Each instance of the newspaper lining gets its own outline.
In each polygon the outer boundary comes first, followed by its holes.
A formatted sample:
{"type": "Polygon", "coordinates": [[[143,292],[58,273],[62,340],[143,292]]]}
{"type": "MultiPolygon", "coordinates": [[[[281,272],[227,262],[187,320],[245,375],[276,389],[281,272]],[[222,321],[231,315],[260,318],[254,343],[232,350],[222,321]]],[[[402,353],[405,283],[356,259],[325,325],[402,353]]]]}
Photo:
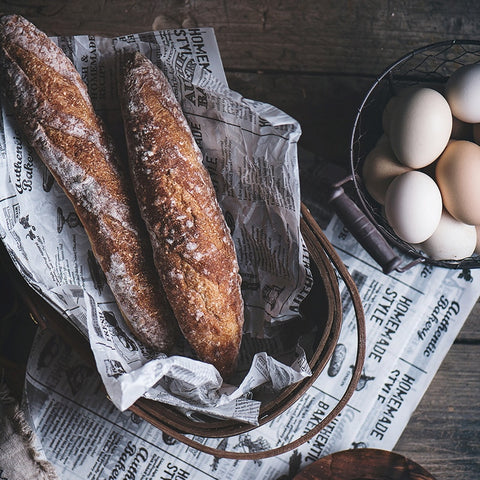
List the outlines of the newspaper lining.
{"type": "MultiPolygon", "coordinates": [[[[194,28],[136,34],[110,39],[92,36],[62,37],[54,39],[70,58],[88,87],[94,106],[119,144],[123,141],[122,123],[117,95],[117,71],[125,50],[139,50],[162,68],[182,106],[195,138],[201,149],[236,248],[242,279],[242,293],[245,303],[245,333],[242,348],[249,348],[249,338],[268,337],[275,324],[298,318],[300,301],[309,290],[311,276],[304,243],[300,233],[300,194],[296,143],[301,133],[298,122],[272,106],[245,99],[228,88],[213,30],[194,28]]],[[[246,378],[237,382],[238,388],[224,382],[214,367],[193,359],[188,344],[180,345],[170,357],[161,354],[154,356],[130,334],[91,250],[88,239],[69,201],[30,147],[24,142],[7,104],[2,106],[2,161],[0,167],[3,197],[0,218],[1,236],[16,266],[30,284],[88,338],[100,373],[110,398],[119,409],[124,410],[142,396],[204,413],[222,410],[222,415],[257,425],[260,402],[251,398],[251,388],[267,383],[280,388],[311,375],[304,351],[299,346],[283,364],[271,356],[282,349],[282,344],[270,352],[258,351],[254,361],[238,367],[246,378]]]]}
{"type": "MultiPolygon", "coordinates": [[[[339,415],[317,435],[296,449],[275,457],[256,461],[236,461],[208,455],[177,441],[130,413],[114,410],[99,388],[100,380],[92,369],[83,365],[61,341],[51,333],[43,332],[37,336],[28,366],[26,390],[29,411],[44,453],[64,479],[85,478],[134,478],[146,480],[185,479],[261,478],[267,480],[290,478],[305,466],[328,454],[347,449],[365,447],[392,450],[480,295],[480,274],[478,270],[464,271],[419,265],[404,273],[385,275],[334,215],[325,227],[325,232],[356,280],[366,314],[366,359],[356,391],[339,415]],[[85,425],[92,431],[84,437],[85,425]]],[[[294,440],[318,424],[334,407],[342,396],[351,377],[357,342],[354,312],[347,298],[344,307],[345,315],[339,340],[331,359],[314,384],[287,410],[274,420],[249,432],[229,438],[194,439],[211,447],[237,452],[254,452],[271,449],[294,440]]],[[[305,198],[311,207],[322,208],[311,198],[305,198]]]]}

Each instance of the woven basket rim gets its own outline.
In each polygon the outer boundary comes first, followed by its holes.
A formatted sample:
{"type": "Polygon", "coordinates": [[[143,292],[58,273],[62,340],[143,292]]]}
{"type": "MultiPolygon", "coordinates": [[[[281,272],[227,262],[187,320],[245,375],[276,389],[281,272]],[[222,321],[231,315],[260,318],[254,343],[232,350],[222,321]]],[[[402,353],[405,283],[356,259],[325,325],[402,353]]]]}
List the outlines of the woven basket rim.
{"type": "MultiPolygon", "coordinates": [[[[271,457],[290,450],[302,444],[327,425],[343,408],[353,393],[361,375],[365,354],[365,321],[361,301],[355,285],[348,272],[332,246],[303,203],[301,221],[302,233],[313,261],[327,281],[324,284],[328,302],[327,327],[323,333],[316,351],[310,360],[312,375],[295,385],[286,389],[275,401],[268,402],[262,408],[258,426],[228,420],[212,423],[206,428],[200,429],[179,412],[175,414],[176,420],[172,421],[172,408],[167,405],[142,398],[130,407],[131,411],[172,437],[203,452],[213,454],[219,457],[238,459],[257,459],[271,457]],[[320,375],[332,355],[340,334],[342,319],[342,310],[337,274],[339,273],[349,290],[356,313],[358,336],[358,347],[355,368],[345,394],[323,421],[304,435],[290,443],[270,450],[255,452],[230,452],[209,447],[193,439],[189,438],[188,434],[204,436],[208,438],[223,438],[254,429],[272,420],[293,405],[320,375]],[[178,415],[182,415],[182,421],[178,421],[178,415]],[[156,407],[151,409],[154,402],[156,407]],[[159,414],[163,410],[165,415],[159,414]]],[[[43,328],[48,328],[58,335],[88,364],[96,367],[92,352],[85,337],[27,283],[10,260],[6,266],[10,273],[15,287],[25,302],[33,320],[43,328]]]]}
{"type": "MultiPolygon", "coordinates": [[[[209,446],[199,441],[196,436],[192,438],[183,431],[162,422],[148,412],[139,408],[137,403],[133,406],[132,410],[167,434],[179,441],[202,452],[213,455],[219,458],[226,458],[240,460],[257,460],[271,457],[282,454],[297,448],[315,436],[333,420],[343,409],[353,394],[361,377],[365,356],[366,343],[365,320],[362,302],[354,281],[340,258],[316,222],[306,206],[302,203],[302,223],[309,228],[305,231],[309,239],[314,241],[314,245],[320,245],[344,282],[350,294],[355,313],[357,328],[357,351],[355,363],[351,378],[342,396],[326,416],[317,424],[308,431],[291,441],[269,450],[264,450],[253,452],[247,452],[229,451],[209,446]]],[[[219,435],[211,435],[206,438],[224,438],[219,435]]]]}
{"type": "Polygon", "coordinates": [[[233,436],[253,430],[271,421],[286,410],[302,396],[311,386],[321,373],[332,355],[338,340],[341,328],[342,310],[338,281],[333,267],[319,241],[313,235],[309,234],[309,228],[307,222],[302,222],[301,229],[313,262],[319,270],[327,303],[324,329],[313,354],[309,361],[312,375],[299,382],[284,389],[272,400],[262,404],[257,425],[250,424],[234,420],[211,419],[204,422],[191,420],[172,406],[142,398],[138,400],[133,408],[135,412],[141,416],[147,414],[157,419],[160,423],[185,434],[197,435],[207,438],[223,438],[233,436]]]}

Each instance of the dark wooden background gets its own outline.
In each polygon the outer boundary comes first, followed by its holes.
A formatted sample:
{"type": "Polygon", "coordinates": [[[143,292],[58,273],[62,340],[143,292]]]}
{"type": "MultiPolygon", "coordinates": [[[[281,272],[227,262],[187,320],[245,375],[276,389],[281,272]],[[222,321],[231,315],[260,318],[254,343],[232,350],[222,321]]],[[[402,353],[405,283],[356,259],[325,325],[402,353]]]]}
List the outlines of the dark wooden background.
{"type": "MultiPolygon", "coordinates": [[[[205,26],[214,27],[230,87],[247,97],[271,103],[293,116],[301,123],[303,132],[301,145],[326,159],[347,163],[353,121],[363,96],[374,79],[395,60],[412,50],[431,43],[451,39],[480,39],[480,2],[472,0],[404,1],[360,0],[257,1],[171,0],[118,0],[90,2],[86,0],[36,1],[12,0],[0,2],[0,12],[22,14],[49,34],[98,34],[110,36],[154,29],[205,26]]],[[[478,371],[480,352],[480,305],[477,304],[394,450],[421,464],[440,480],[478,480],[480,476],[480,377],[478,371]]],[[[18,322],[14,325],[1,325],[0,360],[10,371],[21,372],[13,378],[20,379],[32,327],[18,322]]]]}

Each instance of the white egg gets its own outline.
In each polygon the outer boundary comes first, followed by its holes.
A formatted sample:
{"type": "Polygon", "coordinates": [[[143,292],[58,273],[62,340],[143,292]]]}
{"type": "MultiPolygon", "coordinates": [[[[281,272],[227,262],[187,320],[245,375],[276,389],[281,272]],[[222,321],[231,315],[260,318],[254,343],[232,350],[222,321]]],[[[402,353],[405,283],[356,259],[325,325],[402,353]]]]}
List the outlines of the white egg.
{"type": "Polygon", "coordinates": [[[472,255],[475,249],[477,241],[477,235],[475,226],[466,224],[457,220],[453,217],[444,209],[437,227],[433,234],[425,241],[418,246],[430,257],[435,260],[458,260],[463,259],[472,255]]]}
{"type": "Polygon", "coordinates": [[[446,84],[445,95],[454,116],[463,121],[469,123],[480,123],[480,64],[473,64],[463,66],[456,70],[450,77],[446,84]]]}
{"type": "Polygon", "coordinates": [[[385,197],[386,191],[392,180],[397,176],[411,169],[398,162],[390,146],[389,142],[384,139],[379,141],[375,147],[371,150],[365,159],[362,169],[362,176],[365,187],[371,196],[379,203],[383,205],[385,201],[385,197]]]}
{"type": "Polygon", "coordinates": [[[452,129],[452,114],[446,99],[438,92],[430,88],[419,88],[409,89],[407,93],[399,96],[394,106],[389,123],[389,136],[392,148],[398,160],[405,165],[412,168],[422,168],[433,162],[442,152],[448,143],[452,129]]]}
{"type": "Polygon", "coordinates": [[[393,113],[396,109],[399,102],[400,97],[408,95],[408,94],[419,87],[416,86],[407,87],[402,89],[389,99],[382,113],[382,127],[385,133],[388,137],[390,130],[390,125],[393,113]]]}
{"type": "Polygon", "coordinates": [[[442,211],[442,201],[440,192],[434,180],[426,174],[416,170],[412,170],[397,176],[390,184],[385,195],[385,214],[388,222],[397,235],[406,242],[415,244],[425,241],[433,234],[439,223],[442,211]]]}

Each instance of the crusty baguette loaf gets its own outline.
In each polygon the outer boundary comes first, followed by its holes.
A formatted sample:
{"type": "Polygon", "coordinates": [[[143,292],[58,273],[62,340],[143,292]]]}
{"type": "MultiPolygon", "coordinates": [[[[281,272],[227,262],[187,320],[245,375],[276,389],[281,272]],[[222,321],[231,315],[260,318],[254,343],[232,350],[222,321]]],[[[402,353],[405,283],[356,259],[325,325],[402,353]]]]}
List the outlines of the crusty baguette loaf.
{"type": "Polygon", "coordinates": [[[12,101],[15,115],[26,137],[70,199],[89,237],[93,251],[103,271],[125,319],[135,336],[150,347],[163,352],[171,350],[178,327],[161,286],[160,280],[153,266],[152,255],[147,233],[140,217],[128,175],[122,172],[111,142],[100,120],[95,114],[85,86],[70,60],[47,36],[24,18],[14,15],[0,18],[0,74],[5,97],[12,101]]]}
{"type": "Polygon", "coordinates": [[[152,62],[138,52],[126,60],[120,88],[122,111],[129,155],[131,175],[140,209],[150,235],[156,264],[166,293],[183,334],[200,359],[214,365],[225,379],[235,367],[241,341],[243,325],[243,300],[241,294],[237,260],[233,242],[218,203],[211,179],[202,162],[202,154],[197,146],[181,109],[165,76],[152,62]]]}

